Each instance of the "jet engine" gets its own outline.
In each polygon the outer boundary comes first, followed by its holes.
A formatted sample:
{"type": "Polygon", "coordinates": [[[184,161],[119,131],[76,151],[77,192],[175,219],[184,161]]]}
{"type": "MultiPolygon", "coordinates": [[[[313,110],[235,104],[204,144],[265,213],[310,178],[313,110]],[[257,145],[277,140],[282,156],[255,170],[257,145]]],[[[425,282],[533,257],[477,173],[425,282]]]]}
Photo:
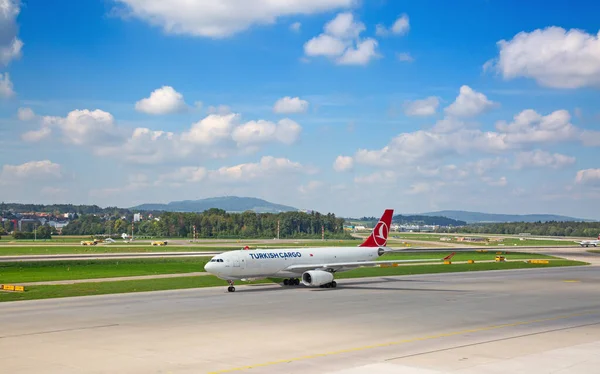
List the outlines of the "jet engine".
{"type": "Polygon", "coordinates": [[[312,271],[307,271],[302,274],[302,283],[306,286],[319,286],[333,282],[334,277],[332,273],[324,271],[318,270],[310,270],[312,271]]]}

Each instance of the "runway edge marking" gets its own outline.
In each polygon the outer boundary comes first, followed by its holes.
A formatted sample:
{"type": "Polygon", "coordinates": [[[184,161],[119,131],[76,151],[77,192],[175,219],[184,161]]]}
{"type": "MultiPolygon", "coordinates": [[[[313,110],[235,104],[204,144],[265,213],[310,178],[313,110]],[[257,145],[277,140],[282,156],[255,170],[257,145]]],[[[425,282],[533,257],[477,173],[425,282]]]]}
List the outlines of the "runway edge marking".
{"type": "Polygon", "coordinates": [[[431,340],[471,333],[481,332],[486,331],[532,324],[566,319],[583,316],[600,314],[600,311],[585,312],[542,319],[518,322],[498,325],[494,325],[477,328],[421,337],[414,338],[372,345],[351,348],[328,352],[320,353],[285,359],[227,369],[209,372],[208,374],[216,374],[227,373],[281,364],[294,362],[335,355],[366,350],[386,347],[405,344],[422,341],[431,340]]]}

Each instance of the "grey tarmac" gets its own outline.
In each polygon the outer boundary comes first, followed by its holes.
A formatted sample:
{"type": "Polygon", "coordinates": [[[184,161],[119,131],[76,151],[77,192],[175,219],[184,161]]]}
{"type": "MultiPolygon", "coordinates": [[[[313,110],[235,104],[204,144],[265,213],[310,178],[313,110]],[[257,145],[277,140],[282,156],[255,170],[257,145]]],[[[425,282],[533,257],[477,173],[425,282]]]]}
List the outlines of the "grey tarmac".
{"type": "Polygon", "coordinates": [[[0,307],[2,367],[7,373],[107,373],[338,373],[551,373],[594,373],[600,365],[600,268],[596,266],[347,279],[339,280],[337,289],[328,289],[266,285],[237,285],[235,293],[228,293],[224,287],[1,303],[0,307]]]}

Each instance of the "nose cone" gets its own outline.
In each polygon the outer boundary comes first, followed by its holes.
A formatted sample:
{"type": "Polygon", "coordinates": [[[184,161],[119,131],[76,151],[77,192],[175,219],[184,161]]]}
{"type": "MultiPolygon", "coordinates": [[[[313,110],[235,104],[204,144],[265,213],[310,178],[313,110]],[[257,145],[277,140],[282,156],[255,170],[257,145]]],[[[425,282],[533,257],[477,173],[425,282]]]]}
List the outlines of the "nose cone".
{"type": "Polygon", "coordinates": [[[216,264],[212,262],[208,262],[204,267],[204,270],[207,272],[212,273],[214,274],[215,272],[216,264]]]}

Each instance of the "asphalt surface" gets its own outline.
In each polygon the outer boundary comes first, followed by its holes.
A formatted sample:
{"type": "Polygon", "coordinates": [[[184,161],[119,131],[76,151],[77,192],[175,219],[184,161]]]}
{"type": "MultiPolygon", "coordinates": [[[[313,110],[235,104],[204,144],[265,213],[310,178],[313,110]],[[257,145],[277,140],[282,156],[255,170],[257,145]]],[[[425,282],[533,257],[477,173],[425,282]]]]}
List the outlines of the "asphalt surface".
{"type": "Polygon", "coordinates": [[[510,373],[595,373],[600,364],[600,268],[594,266],[390,277],[339,280],[337,289],[328,289],[266,285],[238,286],[235,293],[226,293],[226,287],[141,293],[2,303],[0,307],[0,348],[3,372],[12,373],[202,373],[219,372],[278,373],[510,373]]]}

